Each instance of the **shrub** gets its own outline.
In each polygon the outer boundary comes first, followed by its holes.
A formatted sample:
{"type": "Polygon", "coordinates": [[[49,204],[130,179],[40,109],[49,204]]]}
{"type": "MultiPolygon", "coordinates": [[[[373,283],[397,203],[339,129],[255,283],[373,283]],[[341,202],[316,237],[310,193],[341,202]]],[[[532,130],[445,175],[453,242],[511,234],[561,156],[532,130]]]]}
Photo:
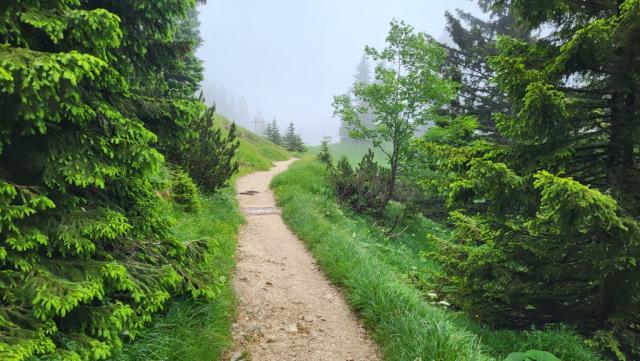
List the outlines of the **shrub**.
{"type": "Polygon", "coordinates": [[[352,197],[356,191],[355,186],[355,182],[356,176],[352,167],[347,158],[343,156],[339,160],[335,168],[331,170],[330,177],[332,186],[339,201],[343,203],[349,203],[352,197]]]}
{"type": "Polygon", "coordinates": [[[388,183],[389,174],[388,170],[381,167],[374,161],[374,154],[370,148],[356,168],[356,185],[355,183],[356,192],[351,202],[352,207],[355,211],[360,212],[371,210],[378,213],[382,211],[386,204],[385,196],[388,192],[389,182],[388,183]]]}
{"type": "Polygon", "coordinates": [[[182,205],[187,212],[195,212],[200,209],[201,205],[197,188],[194,182],[186,172],[179,168],[172,171],[172,181],[171,188],[172,198],[175,203],[182,205]]]}
{"type": "Polygon", "coordinates": [[[342,157],[338,162],[335,168],[331,168],[330,176],[332,185],[339,201],[344,204],[347,204],[357,212],[372,211],[377,214],[381,214],[386,203],[384,197],[388,189],[389,184],[388,180],[389,174],[388,170],[381,167],[374,161],[374,153],[370,150],[365,154],[355,170],[354,170],[346,157],[342,157]]]}
{"type": "Polygon", "coordinates": [[[174,160],[183,167],[200,187],[205,191],[213,192],[226,184],[233,174],[237,173],[239,165],[235,159],[236,152],[239,146],[237,139],[235,122],[231,124],[226,137],[222,134],[222,129],[213,127],[215,108],[211,107],[205,111],[203,115],[190,126],[192,134],[184,150],[173,155],[174,160]]]}

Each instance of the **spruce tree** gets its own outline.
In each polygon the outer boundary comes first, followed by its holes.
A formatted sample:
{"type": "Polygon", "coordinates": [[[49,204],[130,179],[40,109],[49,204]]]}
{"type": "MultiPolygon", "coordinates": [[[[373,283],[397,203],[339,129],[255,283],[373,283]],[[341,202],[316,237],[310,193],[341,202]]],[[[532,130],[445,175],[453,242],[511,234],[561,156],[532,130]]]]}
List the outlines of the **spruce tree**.
{"type": "Polygon", "coordinates": [[[103,360],[128,337],[135,337],[172,295],[187,293],[194,297],[213,297],[219,280],[206,263],[214,245],[206,241],[181,243],[172,236],[165,203],[157,196],[155,178],[162,161],[160,150],[176,146],[168,135],[174,128],[182,132],[188,122],[201,114],[204,105],[193,99],[200,72],[191,55],[198,41],[190,35],[176,36],[196,4],[192,1],[175,0],[162,2],[124,0],[115,2],[71,1],[24,2],[8,0],[0,5],[0,140],[0,318],[0,360],[25,360],[34,355],[47,355],[60,360],[103,360]]]}
{"type": "Polygon", "coordinates": [[[491,80],[494,74],[488,63],[489,58],[498,54],[497,39],[501,36],[507,36],[525,41],[532,41],[531,31],[522,25],[517,23],[509,8],[499,8],[493,7],[485,0],[478,1],[481,8],[489,17],[485,20],[478,18],[470,13],[458,10],[453,15],[450,11],[445,13],[447,24],[446,30],[453,42],[453,46],[442,45],[446,47],[449,56],[445,64],[446,74],[460,84],[456,99],[450,106],[449,110],[455,116],[473,115],[477,117],[482,131],[492,136],[497,136],[495,121],[492,116],[495,113],[508,113],[510,106],[509,99],[491,80]]]}
{"type": "Polygon", "coordinates": [[[290,122],[286,132],[282,138],[282,144],[287,150],[301,152],[305,151],[305,147],[303,142],[300,136],[296,133],[294,123],[290,122]]]}
{"type": "Polygon", "coordinates": [[[318,160],[326,164],[329,168],[333,167],[333,163],[332,158],[329,147],[330,138],[328,137],[323,137],[321,142],[320,149],[320,150],[317,155],[318,160]]]}
{"type": "Polygon", "coordinates": [[[640,43],[636,40],[640,26],[640,5],[638,1],[594,2],[553,1],[542,4],[523,0],[494,1],[496,6],[504,6],[528,29],[550,31],[549,36],[530,42],[504,36],[498,42],[498,55],[488,60],[496,75],[493,80],[510,101],[510,110],[495,117],[500,141],[474,140],[473,126],[460,126],[460,117],[434,129],[421,143],[438,169],[449,178],[442,186],[447,190],[452,222],[455,226],[454,241],[440,240],[440,250],[432,255],[443,263],[443,286],[458,305],[481,319],[500,326],[523,327],[561,321],[576,325],[613,353],[635,360],[640,357],[639,331],[633,326],[640,318],[640,273],[637,263],[640,258],[639,158],[640,106],[640,43]]]}
{"type": "Polygon", "coordinates": [[[264,134],[271,142],[277,145],[282,145],[282,140],[276,119],[274,118],[267,126],[267,127],[264,134]]]}

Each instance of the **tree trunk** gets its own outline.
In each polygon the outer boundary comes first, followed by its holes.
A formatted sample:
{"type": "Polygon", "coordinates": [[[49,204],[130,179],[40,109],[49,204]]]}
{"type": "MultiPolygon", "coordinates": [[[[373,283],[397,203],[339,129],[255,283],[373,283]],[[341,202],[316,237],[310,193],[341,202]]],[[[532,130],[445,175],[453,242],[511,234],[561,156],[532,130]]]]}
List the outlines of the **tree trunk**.
{"type": "Polygon", "coordinates": [[[389,203],[395,192],[395,188],[397,175],[398,165],[398,153],[394,145],[394,150],[391,157],[390,162],[390,176],[388,181],[387,190],[382,202],[381,207],[379,211],[380,215],[384,214],[384,210],[385,210],[388,203],[389,203]]]}

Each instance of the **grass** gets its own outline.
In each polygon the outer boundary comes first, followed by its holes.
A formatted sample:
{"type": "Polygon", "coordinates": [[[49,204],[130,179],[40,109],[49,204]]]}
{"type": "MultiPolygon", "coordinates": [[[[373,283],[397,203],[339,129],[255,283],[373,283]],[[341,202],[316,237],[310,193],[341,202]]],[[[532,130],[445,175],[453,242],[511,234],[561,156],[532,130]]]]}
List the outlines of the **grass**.
{"type": "MultiPolygon", "coordinates": [[[[355,165],[359,163],[363,156],[367,153],[368,149],[372,149],[375,155],[375,159],[385,165],[387,161],[386,155],[381,150],[374,147],[370,142],[362,141],[357,141],[343,141],[329,145],[330,152],[336,161],[343,156],[347,157],[351,164],[355,165]]],[[[320,148],[319,146],[309,147],[309,153],[314,154],[319,152],[320,148]]]]}
{"type": "MultiPolygon", "coordinates": [[[[267,170],[271,168],[273,161],[284,160],[288,159],[290,155],[286,150],[255,134],[241,127],[237,127],[237,132],[240,143],[238,150],[237,157],[240,167],[239,172],[237,176],[241,176],[257,170],[267,170]]],[[[232,124],[224,117],[216,114],[215,119],[215,124],[221,126],[226,129],[232,124]]]]}
{"type": "MultiPolygon", "coordinates": [[[[141,337],[126,345],[121,352],[111,359],[115,361],[186,361],[219,360],[232,341],[230,331],[235,313],[235,300],[231,283],[232,273],[235,266],[236,237],[238,228],[244,221],[239,211],[233,187],[228,187],[212,195],[201,195],[202,209],[195,214],[185,212],[178,207],[174,208],[172,216],[176,220],[175,233],[181,240],[189,240],[207,237],[219,243],[219,251],[211,265],[226,278],[216,299],[209,302],[196,302],[190,299],[175,299],[168,304],[164,313],[158,316],[141,337]]],[[[271,168],[273,161],[289,159],[289,152],[242,128],[238,128],[239,145],[237,156],[240,167],[239,172],[233,179],[257,170],[267,170],[271,168]]],[[[229,126],[231,122],[216,114],[216,124],[225,128],[229,126]]]]}
{"type": "Polygon", "coordinates": [[[125,347],[113,360],[122,361],[146,360],[153,361],[173,361],[218,360],[231,341],[229,330],[233,319],[235,301],[230,282],[234,264],[237,230],[243,219],[238,210],[232,189],[228,188],[214,195],[202,196],[203,208],[194,214],[185,212],[178,207],[173,210],[173,217],[177,220],[175,232],[179,239],[186,240],[198,239],[206,237],[218,243],[219,249],[211,265],[226,278],[218,296],[211,302],[196,302],[190,299],[176,299],[167,305],[166,312],[150,325],[143,335],[125,347]]]}
{"type": "Polygon", "coordinates": [[[543,330],[509,331],[492,330],[475,323],[464,314],[431,304],[424,295],[429,273],[438,265],[420,256],[420,252],[431,249],[425,234],[436,232],[447,233],[445,228],[418,216],[399,238],[391,240],[367,217],[355,215],[335,204],[335,199],[326,180],[324,166],[310,159],[304,159],[293,164],[289,170],[275,178],[272,183],[285,220],[294,232],[304,241],[330,279],[343,289],[352,308],[359,313],[383,352],[386,360],[394,361],[415,360],[459,361],[470,360],[502,360],[511,352],[537,349],[552,352],[564,361],[595,361],[601,359],[586,347],[582,339],[566,327],[543,330]]]}

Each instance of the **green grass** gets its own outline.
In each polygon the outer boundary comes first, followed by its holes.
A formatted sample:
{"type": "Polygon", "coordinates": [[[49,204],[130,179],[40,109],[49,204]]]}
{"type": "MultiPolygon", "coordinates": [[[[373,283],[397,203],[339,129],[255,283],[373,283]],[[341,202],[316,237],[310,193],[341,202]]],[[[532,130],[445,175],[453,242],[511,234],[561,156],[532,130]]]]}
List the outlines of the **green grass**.
{"type": "Polygon", "coordinates": [[[175,232],[179,239],[186,240],[209,238],[220,246],[211,266],[226,278],[218,296],[211,302],[196,302],[190,299],[177,299],[168,304],[165,312],[153,322],[143,335],[125,347],[113,360],[122,361],[146,360],[153,361],[174,360],[179,361],[218,360],[224,350],[231,342],[229,330],[233,319],[235,302],[230,282],[234,264],[237,230],[243,219],[239,212],[232,189],[228,188],[216,194],[202,197],[202,209],[195,214],[186,213],[176,206],[172,214],[176,221],[175,232]]]}
{"type": "MultiPolygon", "coordinates": [[[[341,142],[329,145],[330,152],[336,161],[343,156],[347,157],[351,164],[354,165],[358,164],[362,158],[368,151],[368,149],[372,149],[375,155],[375,159],[382,164],[386,164],[387,158],[385,154],[381,150],[374,147],[371,143],[363,141],[341,141],[341,142]]],[[[309,153],[314,154],[318,153],[320,148],[319,146],[309,147],[309,153]]]]}
{"type": "Polygon", "coordinates": [[[478,360],[501,360],[511,352],[533,349],[545,350],[554,353],[564,361],[595,361],[601,359],[586,347],[582,339],[567,328],[559,327],[547,330],[495,331],[477,324],[464,314],[431,304],[426,298],[424,288],[430,272],[438,265],[420,256],[420,252],[431,249],[425,234],[432,233],[446,234],[447,229],[418,216],[399,237],[392,240],[385,237],[382,228],[374,225],[371,219],[353,214],[335,204],[335,199],[326,180],[324,166],[308,158],[293,164],[289,170],[275,178],[272,183],[279,203],[283,208],[283,216],[290,227],[306,244],[330,279],[344,290],[347,298],[354,310],[358,312],[380,346],[386,360],[430,360],[449,361],[478,360]]]}
{"type": "MultiPolygon", "coordinates": [[[[241,176],[257,170],[267,170],[271,168],[273,161],[287,160],[291,155],[285,150],[262,137],[258,136],[242,127],[238,127],[237,132],[240,143],[238,150],[237,159],[241,168],[237,176],[241,176]]],[[[216,114],[215,119],[215,124],[227,129],[230,124],[228,120],[222,116],[216,114]]]]}
{"type": "MultiPolygon", "coordinates": [[[[185,241],[207,237],[219,243],[219,251],[211,265],[226,278],[218,296],[210,302],[195,302],[190,299],[173,299],[166,307],[164,313],[158,316],[141,337],[126,345],[121,352],[111,360],[116,361],[184,361],[219,360],[225,349],[232,343],[230,331],[235,312],[235,300],[231,283],[232,273],[235,266],[236,237],[238,228],[243,220],[238,208],[233,187],[228,187],[213,195],[201,195],[202,209],[195,214],[186,213],[177,206],[173,211],[173,217],[176,221],[175,232],[178,238],[185,241]]],[[[237,158],[240,165],[239,174],[233,178],[259,170],[271,169],[273,161],[289,159],[289,152],[242,128],[238,128],[238,135],[240,142],[237,158]]],[[[216,123],[224,128],[231,125],[226,119],[216,115],[216,123]]]]}

